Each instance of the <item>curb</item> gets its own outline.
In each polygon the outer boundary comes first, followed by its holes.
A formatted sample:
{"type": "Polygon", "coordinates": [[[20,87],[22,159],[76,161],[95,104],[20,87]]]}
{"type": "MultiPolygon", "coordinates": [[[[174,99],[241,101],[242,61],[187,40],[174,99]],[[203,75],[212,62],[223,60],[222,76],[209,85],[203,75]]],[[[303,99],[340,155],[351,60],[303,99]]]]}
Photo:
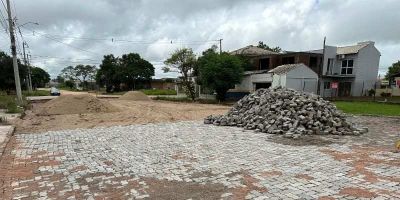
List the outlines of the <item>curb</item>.
{"type": "Polygon", "coordinates": [[[10,139],[14,134],[15,130],[15,126],[11,126],[11,128],[9,130],[6,134],[6,136],[5,140],[1,143],[0,144],[0,161],[2,160],[3,154],[6,147],[10,140],[10,139]]]}

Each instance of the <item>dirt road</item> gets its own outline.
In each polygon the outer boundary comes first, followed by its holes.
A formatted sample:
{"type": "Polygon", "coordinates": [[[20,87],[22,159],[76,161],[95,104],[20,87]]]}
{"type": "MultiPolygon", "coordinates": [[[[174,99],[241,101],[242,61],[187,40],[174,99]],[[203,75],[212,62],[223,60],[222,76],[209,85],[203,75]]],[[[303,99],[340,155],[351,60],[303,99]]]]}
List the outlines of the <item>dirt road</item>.
{"type": "Polygon", "coordinates": [[[82,128],[89,128],[101,126],[108,126],[151,123],[196,120],[200,120],[211,114],[223,114],[230,108],[227,106],[191,103],[178,103],[163,101],[138,101],[116,100],[113,99],[101,101],[108,101],[113,105],[119,108],[122,111],[110,113],[98,113],[76,114],[42,116],[36,115],[36,112],[42,103],[36,103],[32,104],[32,109],[27,111],[24,117],[15,121],[16,129],[16,133],[31,133],[55,130],[82,128]]]}

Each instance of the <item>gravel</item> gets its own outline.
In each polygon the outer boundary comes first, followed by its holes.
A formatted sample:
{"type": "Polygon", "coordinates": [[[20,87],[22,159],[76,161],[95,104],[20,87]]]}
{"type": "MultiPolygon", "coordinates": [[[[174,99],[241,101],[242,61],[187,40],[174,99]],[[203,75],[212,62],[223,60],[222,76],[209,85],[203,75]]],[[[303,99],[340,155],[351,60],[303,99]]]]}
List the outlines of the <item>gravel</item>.
{"type": "Polygon", "coordinates": [[[219,126],[234,126],[243,127],[244,129],[273,134],[282,134],[288,138],[297,138],[303,135],[310,135],[314,134],[319,135],[323,134],[346,135],[359,135],[368,132],[368,128],[357,128],[355,124],[352,124],[346,120],[346,116],[336,108],[334,104],[317,95],[297,91],[290,89],[278,88],[272,89],[260,89],[251,94],[246,96],[236,103],[230,111],[224,115],[209,116],[204,119],[204,124],[211,124],[219,126]]]}

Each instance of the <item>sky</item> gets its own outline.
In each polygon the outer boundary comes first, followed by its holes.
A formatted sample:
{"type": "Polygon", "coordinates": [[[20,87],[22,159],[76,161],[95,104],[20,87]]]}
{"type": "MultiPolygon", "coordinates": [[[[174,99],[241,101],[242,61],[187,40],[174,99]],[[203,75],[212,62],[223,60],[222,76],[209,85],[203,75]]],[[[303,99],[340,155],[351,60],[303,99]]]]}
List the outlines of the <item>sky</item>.
{"type": "MultiPolygon", "coordinates": [[[[341,46],[355,44],[361,41],[373,41],[381,54],[379,73],[385,74],[388,66],[400,59],[400,1],[396,0],[207,0],[87,0],[12,0],[12,15],[16,17],[21,33],[17,32],[18,48],[22,53],[22,40],[26,41],[29,47],[25,51],[31,54],[33,65],[44,68],[52,77],[56,77],[65,66],[81,64],[100,65],[103,55],[110,54],[117,56],[132,52],[138,53],[154,65],[157,78],[177,76],[172,73],[165,73],[161,70],[164,60],[169,57],[174,50],[181,48],[192,48],[197,55],[214,44],[218,44],[218,39],[222,39],[222,50],[231,51],[251,44],[256,45],[260,40],[271,46],[280,46],[283,50],[298,51],[322,48],[324,35],[327,39],[327,45],[341,46]]],[[[0,50],[10,53],[8,36],[4,28],[0,35],[0,50]]],[[[2,15],[6,16],[5,9],[0,5],[2,15]]]]}

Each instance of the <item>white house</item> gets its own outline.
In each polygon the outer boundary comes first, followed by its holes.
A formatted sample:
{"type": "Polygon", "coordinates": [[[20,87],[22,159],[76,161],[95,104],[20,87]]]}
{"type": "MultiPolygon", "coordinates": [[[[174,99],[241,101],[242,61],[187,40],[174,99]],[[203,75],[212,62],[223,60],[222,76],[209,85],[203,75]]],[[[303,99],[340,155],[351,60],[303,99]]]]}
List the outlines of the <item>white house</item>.
{"type": "Polygon", "coordinates": [[[288,64],[279,66],[269,71],[270,74],[272,74],[272,87],[283,87],[311,93],[317,93],[318,79],[318,74],[302,63],[297,64],[288,64]]]}
{"type": "Polygon", "coordinates": [[[356,45],[340,47],[329,46],[325,46],[325,51],[321,50],[317,50],[324,53],[324,62],[322,72],[321,89],[321,96],[361,96],[367,94],[367,90],[374,88],[374,84],[376,83],[377,79],[380,58],[381,54],[374,45],[375,44],[371,41],[357,43],[356,45]],[[336,82],[339,88],[335,89],[331,88],[332,82],[336,82]]]}

